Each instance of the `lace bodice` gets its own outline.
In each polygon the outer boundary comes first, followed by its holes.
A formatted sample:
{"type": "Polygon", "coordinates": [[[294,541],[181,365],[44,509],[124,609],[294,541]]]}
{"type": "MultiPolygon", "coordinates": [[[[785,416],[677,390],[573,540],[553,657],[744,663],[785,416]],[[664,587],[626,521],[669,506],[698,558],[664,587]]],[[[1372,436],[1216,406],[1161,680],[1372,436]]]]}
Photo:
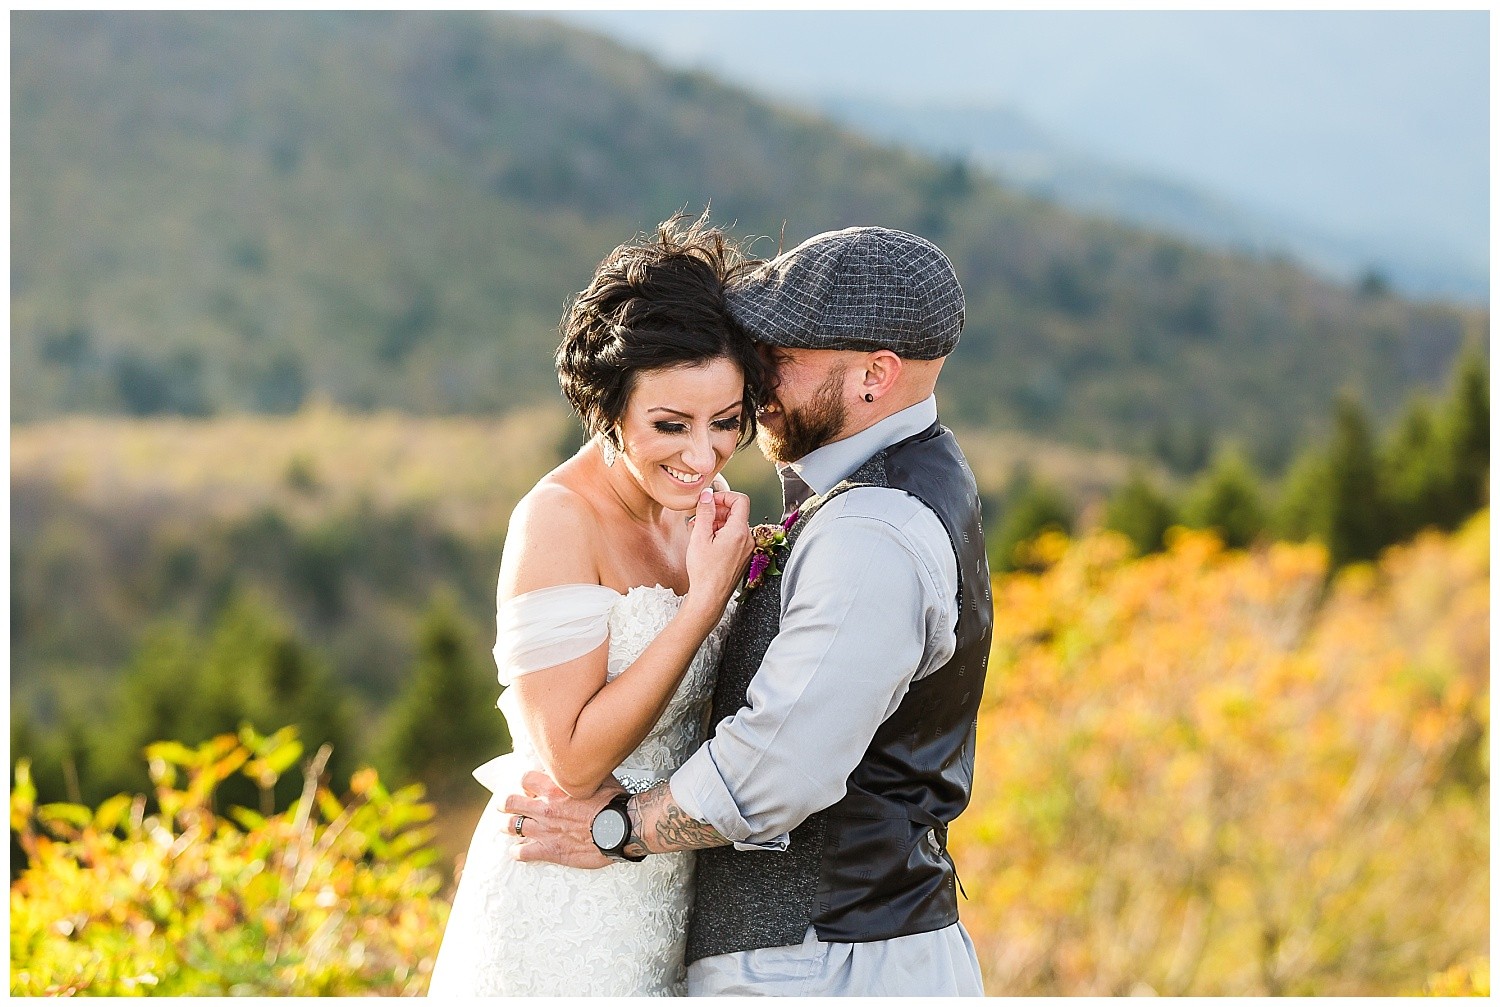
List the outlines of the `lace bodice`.
{"type": "MultiPolygon", "coordinates": [[[[508,822],[497,796],[485,810],[469,849],[429,992],[433,996],[510,995],[587,995],[632,996],[685,994],[684,950],[694,854],[655,855],[638,864],[618,864],[590,871],[513,860],[508,822]]],[[[522,674],[556,663],[558,641],[565,635],[580,641],[574,655],[599,646],[591,620],[608,618],[607,678],[613,679],[626,670],[670,621],[683,600],[665,586],[636,587],[622,595],[592,586],[593,596],[575,595],[586,611],[566,634],[554,633],[520,658],[512,647],[501,666],[502,680],[519,663],[522,674]]],[[[692,661],[658,723],[616,772],[632,790],[668,776],[701,744],[704,717],[729,617],[727,613],[692,661]]],[[[499,702],[512,730],[514,752],[484,765],[474,774],[499,796],[519,790],[519,775],[537,764],[534,748],[516,706],[515,690],[505,689],[499,702]]]]}
{"type": "MultiPolygon", "coordinates": [[[[713,686],[713,678],[728,621],[727,612],[687,669],[661,718],[642,742],[623,762],[618,774],[633,777],[627,786],[636,781],[667,778],[701,743],[703,715],[713,686]]],[[[665,587],[655,585],[632,588],[613,603],[608,612],[608,649],[606,681],[613,680],[628,668],[665,627],[682,603],[682,597],[665,587]]],[[[509,726],[514,752],[523,757],[534,757],[535,750],[511,690],[504,691],[499,704],[509,726]]]]}

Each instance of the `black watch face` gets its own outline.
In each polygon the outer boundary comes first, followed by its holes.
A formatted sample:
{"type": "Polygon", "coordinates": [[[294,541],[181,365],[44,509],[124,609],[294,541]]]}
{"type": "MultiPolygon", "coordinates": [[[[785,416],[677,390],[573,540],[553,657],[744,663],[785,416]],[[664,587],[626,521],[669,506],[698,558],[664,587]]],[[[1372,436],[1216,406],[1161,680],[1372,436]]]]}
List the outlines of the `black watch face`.
{"type": "Polygon", "coordinates": [[[624,842],[627,832],[627,823],[621,811],[616,808],[605,808],[595,817],[592,827],[593,842],[602,850],[614,850],[624,842]]]}

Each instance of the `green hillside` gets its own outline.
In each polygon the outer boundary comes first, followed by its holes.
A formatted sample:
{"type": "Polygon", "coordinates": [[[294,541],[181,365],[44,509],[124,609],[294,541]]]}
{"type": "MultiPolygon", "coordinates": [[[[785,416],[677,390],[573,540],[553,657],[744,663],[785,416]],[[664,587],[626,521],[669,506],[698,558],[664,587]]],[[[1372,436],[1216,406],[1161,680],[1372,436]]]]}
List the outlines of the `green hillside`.
{"type": "MultiPolygon", "coordinates": [[[[436,413],[504,411],[557,396],[549,362],[561,307],[611,245],[679,209],[707,205],[740,236],[783,235],[788,245],[827,228],[876,222],[929,235],[952,255],[968,292],[969,328],[942,386],[950,418],[1192,462],[1207,441],[1234,435],[1272,466],[1325,420],[1333,393],[1347,386],[1382,413],[1415,385],[1439,385],[1465,335],[1483,332],[1484,318],[1328,284],[1288,264],[1206,253],[1174,240],[1065,213],[1008,191],[961,164],[936,162],[870,143],[814,116],[770,104],[701,75],[670,71],[609,41],[540,19],[508,14],[24,13],[12,14],[12,416],[20,422],[71,412],[203,415],[227,411],[292,412],[312,397],[346,406],[436,413]]],[[[759,254],[775,252],[777,236],[756,243],[759,254]]]]}

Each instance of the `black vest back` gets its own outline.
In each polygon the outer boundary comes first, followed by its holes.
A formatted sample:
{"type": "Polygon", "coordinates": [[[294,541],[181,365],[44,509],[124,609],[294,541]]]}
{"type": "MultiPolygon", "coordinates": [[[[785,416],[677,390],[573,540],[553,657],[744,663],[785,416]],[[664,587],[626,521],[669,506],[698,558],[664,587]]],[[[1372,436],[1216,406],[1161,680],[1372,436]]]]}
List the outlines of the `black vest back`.
{"type": "MultiPolygon", "coordinates": [[[[730,952],[800,944],[810,924],[823,942],[866,942],[941,929],[958,921],[954,869],[946,848],[948,826],[967,805],[972,785],[975,725],[992,636],[990,587],[976,484],[952,434],[936,422],[925,431],[882,450],[826,495],[811,499],[787,534],[792,548],[814,513],[835,496],[859,486],[891,487],[911,494],[939,516],[953,546],[959,573],[957,648],[947,664],[914,683],[890,717],[879,726],[862,760],[848,778],[845,797],[792,830],[790,848],[784,852],[738,851],[728,846],[699,851],[687,961],[730,952]]],[[[710,713],[714,725],[746,706],[747,689],[780,624],[780,593],[773,580],[743,598],[726,640],[710,713]]]]}

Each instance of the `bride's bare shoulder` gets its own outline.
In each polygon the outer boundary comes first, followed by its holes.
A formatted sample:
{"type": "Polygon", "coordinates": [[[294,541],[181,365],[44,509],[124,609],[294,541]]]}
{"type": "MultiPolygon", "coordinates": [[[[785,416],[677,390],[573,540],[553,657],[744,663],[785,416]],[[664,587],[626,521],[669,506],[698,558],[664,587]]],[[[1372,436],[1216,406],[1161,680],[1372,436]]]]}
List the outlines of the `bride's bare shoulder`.
{"type": "Polygon", "coordinates": [[[502,561],[502,593],[517,594],[559,584],[599,582],[597,552],[600,518],[582,491],[572,480],[557,477],[555,472],[545,477],[518,502],[510,517],[502,561]]]}

